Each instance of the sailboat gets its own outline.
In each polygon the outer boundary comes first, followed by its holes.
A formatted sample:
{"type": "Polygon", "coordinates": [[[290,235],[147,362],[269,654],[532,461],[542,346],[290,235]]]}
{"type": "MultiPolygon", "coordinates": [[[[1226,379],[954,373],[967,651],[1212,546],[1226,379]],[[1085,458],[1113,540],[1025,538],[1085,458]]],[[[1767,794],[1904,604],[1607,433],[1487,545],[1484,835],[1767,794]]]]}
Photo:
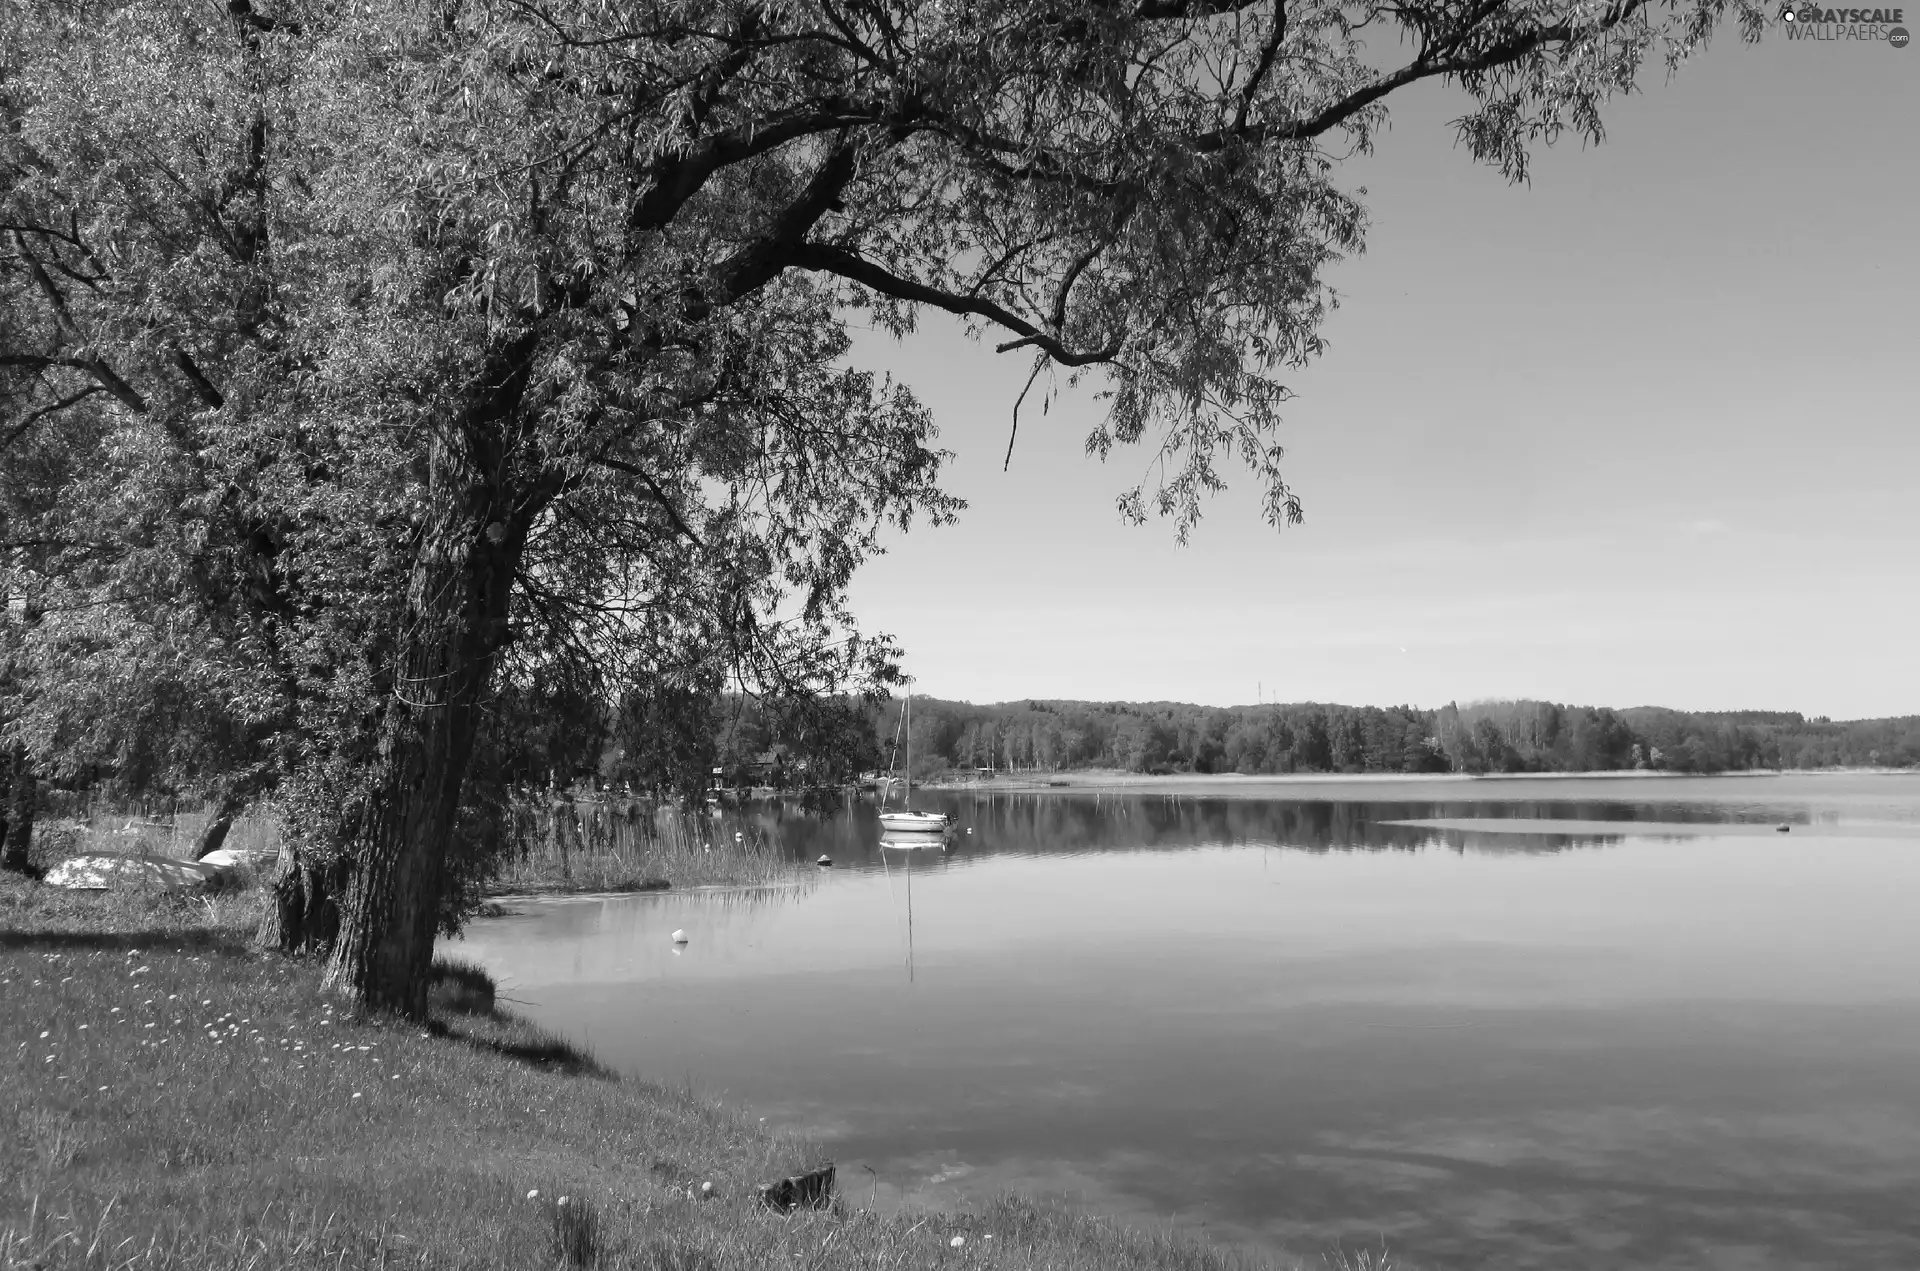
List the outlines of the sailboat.
{"type": "MultiPolygon", "coordinates": [[[[884,830],[890,835],[924,836],[944,834],[951,826],[950,818],[945,813],[914,811],[909,808],[911,792],[911,722],[912,682],[909,678],[902,726],[905,734],[906,751],[902,803],[900,810],[888,810],[883,806],[879,813],[879,820],[884,830]]],[[[882,846],[919,846],[919,842],[890,843],[883,839],[882,846]]]]}

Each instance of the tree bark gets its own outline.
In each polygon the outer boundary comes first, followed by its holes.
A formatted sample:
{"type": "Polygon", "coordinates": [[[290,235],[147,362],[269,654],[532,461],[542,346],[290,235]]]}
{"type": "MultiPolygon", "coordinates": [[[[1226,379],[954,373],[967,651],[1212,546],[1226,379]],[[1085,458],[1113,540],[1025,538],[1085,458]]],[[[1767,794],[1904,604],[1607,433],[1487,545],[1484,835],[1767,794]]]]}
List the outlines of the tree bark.
{"type": "Polygon", "coordinates": [[[428,518],[415,553],[393,683],[380,725],[378,758],[369,774],[366,800],[351,834],[338,935],[324,982],[328,989],[370,1007],[416,1017],[424,1016],[428,978],[441,910],[447,859],[479,723],[479,707],[492,676],[495,657],[505,644],[512,584],[528,526],[544,502],[535,492],[503,490],[489,480],[507,465],[489,461],[473,433],[436,443],[430,466],[428,518]]]}
{"type": "Polygon", "coordinates": [[[4,820],[0,822],[0,867],[24,873],[31,872],[30,847],[38,796],[37,781],[24,745],[14,745],[7,767],[9,779],[4,794],[4,820]]]}
{"type": "Polygon", "coordinates": [[[336,942],[340,921],[338,902],[345,875],[339,865],[325,866],[289,844],[283,844],[272,889],[273,902],[264,916],[256,943],[289,954],[330,954],[336,942]]]}
{"type": "Polygon", "coordinates": [[[211,818],[200,834],[192,859],[199,861],[222,847],[234,821],[245,806],[245,799],[238,790],[228,790],[222,794],[215,806],[211,818]]]}

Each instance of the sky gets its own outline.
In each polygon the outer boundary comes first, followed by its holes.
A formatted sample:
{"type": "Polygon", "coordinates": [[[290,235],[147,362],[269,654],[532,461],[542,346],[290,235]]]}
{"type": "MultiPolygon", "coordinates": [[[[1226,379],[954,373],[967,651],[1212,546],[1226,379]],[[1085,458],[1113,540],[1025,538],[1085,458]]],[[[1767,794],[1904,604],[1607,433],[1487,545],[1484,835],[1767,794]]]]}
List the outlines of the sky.
{"type": "Polygon", "coordinates": [[[1104,466],[1082,450],[1101,408],[1087,384],[1023,415],[1010,472],[1001,472],[1012,408],[1031,362],[969,341],[957,324],[933,315],[906,342],[862,332],[855,360],[905,378],[932,408],[952,459],[947,485],[971,504],[957,525],[901,535],[855,579],[851,601],[864,629],[896,635],[920,693],[983,702],[1032,698],[1435,705],[1520,696],[1591,705],[1794,710],[1841,719],[1920,712],[1920,256],[1920,48],[1849,42],[1740,44],[1730,30],[1670,82],[1656,67],[1635,97],[1614,103],[1601,147],[1564,144],[1536,152],[1530,186],[1513,186],[1453,145],[1462,97],[1439,85],[1394,98],[1394,127],[1342,179],[1367,190],[1369,249],[1330,272],[1342,304],[1325,327],[1329,353],[1288,379],[1287,479],[1305,503],[1306,523],[1279,533],[1262,522],[1249,475],[1214,500],[1185,548],[1166,522],[1127,527],[1113,501],[1145,471],[1147,452],[1117,450],[1104,466]]]}

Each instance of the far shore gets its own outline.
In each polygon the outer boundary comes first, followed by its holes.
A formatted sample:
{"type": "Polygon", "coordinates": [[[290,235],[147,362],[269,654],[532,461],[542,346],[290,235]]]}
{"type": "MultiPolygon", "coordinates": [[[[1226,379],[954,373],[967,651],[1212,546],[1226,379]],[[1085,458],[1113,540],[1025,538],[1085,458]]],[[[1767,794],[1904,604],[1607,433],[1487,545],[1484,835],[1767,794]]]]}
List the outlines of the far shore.
{"type": "Polygon", "coordinates": [[[1646,779],[1663,780],[1858,775],[1920,775],[1920,769],[1862,767],[1850,768],[1741,770],[1709,774],[1646,770],[1610,770],[1582,772],[1468,774],[1464,773],[1226,774],[1179,773],[1155,775],[1112,769],[1092,769],[975,779],[937,778],[915,782],[916,789],[974,793],[1121,789],[1137,793],[1186,793],[1201,788],[1248,790],[1274,787],[1460,784],[1508,781],[1559,782],[1646,779]]]}

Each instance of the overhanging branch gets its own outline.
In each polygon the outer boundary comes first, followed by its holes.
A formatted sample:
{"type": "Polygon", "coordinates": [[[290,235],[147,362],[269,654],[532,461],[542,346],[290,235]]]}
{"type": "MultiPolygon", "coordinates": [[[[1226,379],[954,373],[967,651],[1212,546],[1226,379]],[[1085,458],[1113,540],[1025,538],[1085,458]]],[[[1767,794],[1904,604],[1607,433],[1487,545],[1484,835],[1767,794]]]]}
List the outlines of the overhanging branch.
{"type": "Polygon", "coordinates": [[[1071,367],[1113,362],[1122,348],[1118,342],[1097,350],[1072,350],[1055,337],[997,303],[978,297],[957,295],[894,274],[874,262],[838,248],[806,242],[782,253],[785,264],[812,271],[831,273],[897,299],[931,306],[957,315],[983,318],[1021,337],[996,347],[999,352],[1030,346],[1041,349],[1058,362],[1071,367]]]}
{"type": "Polygon", "coordinates": [[[704,548],[705,544],[684,519],[674,504],[649,473],[636,465],[608,456],[594,456],[594,462],[602,466],[637,477],[643,482],[654,499],[663,509],[676,530],[696,545],[704,548]]]}

